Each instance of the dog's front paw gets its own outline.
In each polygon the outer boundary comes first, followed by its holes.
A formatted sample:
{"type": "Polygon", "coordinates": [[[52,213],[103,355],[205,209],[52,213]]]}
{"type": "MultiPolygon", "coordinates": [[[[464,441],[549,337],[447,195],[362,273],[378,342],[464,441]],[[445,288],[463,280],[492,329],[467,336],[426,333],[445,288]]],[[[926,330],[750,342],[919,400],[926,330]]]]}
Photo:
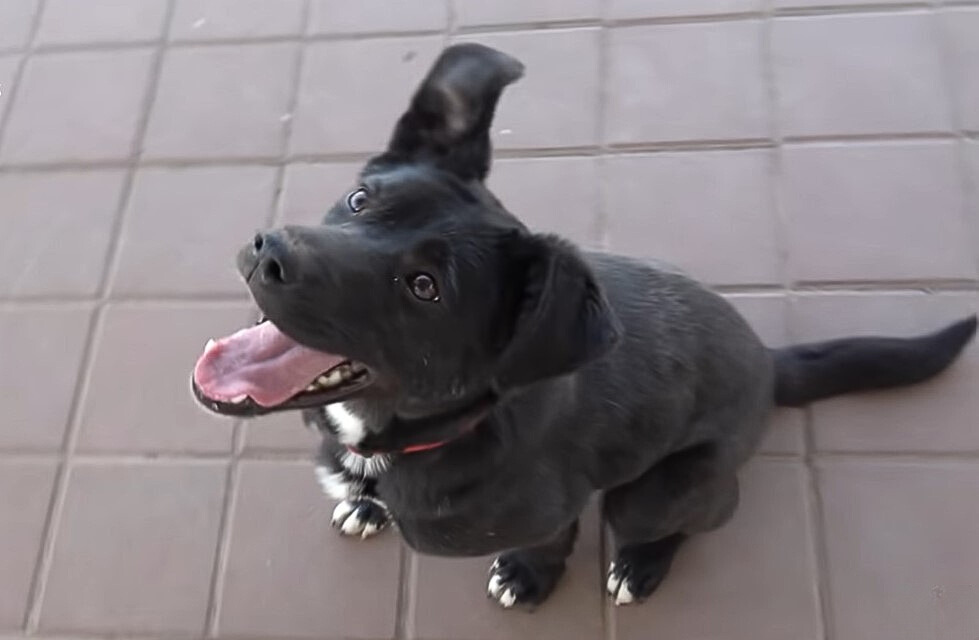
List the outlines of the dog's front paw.
{"type": "Polygon", "coordinates": [[[519,605],[531,608],[543,602],[551,593],[564,570],[564,564],[557,565],[533,563],[519,557],[518,552],[500,555],[491,566],[487,591],[487,595],[504,608],[511,608],[519,605]]]}
{"type": "Polygon", "coordinates": [[[668,568],[656,563],[634,563],[621,559],[610,563],[606,585],[607,592],[617,606],[640,602],[653,593],[665,577],[668,568]]]}
{"type": "Polygon", "coordinates": [[[332,525],[344,535],[351,536],[358,536],[363,539],[373,536],[383,530],[390,522],[390,517],[384,505],[372,499],[359,497],[339,502],[333,513],[332,525]]]}

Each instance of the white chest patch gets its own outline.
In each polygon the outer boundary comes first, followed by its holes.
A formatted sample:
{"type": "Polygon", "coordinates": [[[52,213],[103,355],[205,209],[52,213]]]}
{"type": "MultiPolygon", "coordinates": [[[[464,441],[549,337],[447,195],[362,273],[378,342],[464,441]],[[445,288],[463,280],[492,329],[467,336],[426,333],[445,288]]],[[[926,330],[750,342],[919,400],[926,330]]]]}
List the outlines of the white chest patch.
{"type": "Polygon", "coordinates": [[[335,403],[327,406],[326,411],[330,419],[334,422],[338,432],[338,438],[340,442],[346,445],[356,445],[362,440],[366,433],[366,429],[363,420],[348,410],[343,403],[335,403]]]}

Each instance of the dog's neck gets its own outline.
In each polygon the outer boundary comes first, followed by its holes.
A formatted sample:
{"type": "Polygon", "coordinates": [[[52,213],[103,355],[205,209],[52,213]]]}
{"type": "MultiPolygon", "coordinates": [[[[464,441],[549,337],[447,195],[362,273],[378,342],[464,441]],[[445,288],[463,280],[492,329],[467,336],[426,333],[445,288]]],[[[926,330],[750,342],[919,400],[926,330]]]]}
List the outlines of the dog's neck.
{"type": "Polygon", "coordinates": [[[408,454],[432,451],[454,442],[472,433],[491,411],[497,399],[494,394],[487,393],[450,410],[419,418],[403,418],[396,415],[387,420],[383,428],[376,430],[369,430],[362,420],[343,405],[331,405],[326,408],[328,414],[338,426],[340,438],[352,452],[365,457],[375,454],[389,454],[393,453],[408,454]]]}

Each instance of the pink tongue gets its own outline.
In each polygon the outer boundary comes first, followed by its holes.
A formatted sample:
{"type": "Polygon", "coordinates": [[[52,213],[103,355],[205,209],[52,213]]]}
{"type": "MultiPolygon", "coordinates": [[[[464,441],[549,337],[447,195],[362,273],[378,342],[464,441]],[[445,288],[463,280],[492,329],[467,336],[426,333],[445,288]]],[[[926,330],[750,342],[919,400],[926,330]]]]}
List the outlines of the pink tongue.
{"type": "Polygon", "coordinates": [[[345,358],[302,346],[281,332],[271,322],[267,321],[219,340],[205,349],[194,370],[194,379],[201,391],[211,399],[227,402],[244,395],[251,397],[257,404],[268,407],[281,404],[307,387],[318,375],[343,362],[345,358]]]}

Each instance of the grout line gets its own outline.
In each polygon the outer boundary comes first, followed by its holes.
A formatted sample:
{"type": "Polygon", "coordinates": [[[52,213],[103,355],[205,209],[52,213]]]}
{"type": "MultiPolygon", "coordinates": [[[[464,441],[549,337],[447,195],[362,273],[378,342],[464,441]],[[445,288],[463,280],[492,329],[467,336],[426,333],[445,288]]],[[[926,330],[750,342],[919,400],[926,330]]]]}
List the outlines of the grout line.
{"type": "Polygon", "coordinates": [[[920,12],[930,7],[928,0],[922,0],[917,2],[897,2],[889,4],[857,4],[842,6],[837,5],[823,6],[793,7],[777,9],[774,12],[774,17],[779,18],[785,17],[834,16],[869,14],[885,15],[890,14],[902,14],[920,12]]]}
{"type": "MultiPolygon", "coordinates": [[[[109,302],[114,304],[121,303],[127,303],[132,305],[166,303],[194,303],[225,304],[249,302],[252,298],[246,293],[235,293],[221,292],[207,293],[198,293],[175,294],[163,293],[158,294],[144,293],[121,293],[111,295],[109,302]]],[[[97,305],[101,299],[93,296],[51,295],[36,295],[26,294],[22,296],[10,297],[0,295],[0,308],[7,307],[41,307],[48,305],[59,307],[66,306],[78,306],[97,305]]]]}
{"type": "Polygon", "coordinates": [[[932,131],[934,132],[902,132],[886,133],[852,134],[811,135],[787,136],[783,139],[786,143],[798,146],[820,144],[863,143],[873,142],[896,143],[908,141],[947,141],[956,139],[955,132],[932,131]]]}
{"type": "Polygon", "coordinates": [[[519,32],[580,29],[585,28],[595,28],[601,26],[601,21],[596,18],[583,18],[577,19],[535,21],[520,23],[498,23],[478,25],[455,26],[452,32],[454,34],[470,36],[475,35],[494,35],[519,32]]]}
{"type": "Polygon", "coordinates": [[[802,462],[804,465],[804,454],[800,453],[767,451],[758,451],[754,454],[753,454],[751,459],[756,459],[777,462],[790,462],[797,463],[802,462]]]}
{"type": "Polygon", "coordinates": [[[813,416],[811,408],[806,407],[805,412],[804,440],[805,444],[804,466],[807,485],[805,504],[812,540],[809,550],[811,563],[816,573],[815,593],[821,625],[819,636],[825,640],[835,640],[835,619],[832,605],[830,579],[830,568],[824,509],[818,474],[815,464],[815,449],[813,429],[813,416]]]}
{"type": "MultiPolygon", "coordinates": [[[[83,403],[87,394],[95,359],[94,355],[104,322],[109,280],[119,250],[121,229],[136,170],[134,161],[128,168],[121,191],[97,291],[98,301],[93,313],[84,347],[60,455],[60,471],[57,475],[49,512],[41,538],[41,554],[33,575],[24,625],[28,633],[35,633],[39,627],[42,605],[68,489],[72,463],[71,457],[79,436],[83,403]]],[[[148,124],[150,111],[154,100],[165,50],[165,32],[158,44],[147,78],[141,114],[134,131],[131,151],[134,160],[138,155],[148,124]]],[[[45,6],[45,0],[40,0],[30,42],[33,47],[40,21],[39,17],[45,6]]],[[[168,0],[163,26],[168,27],[173,14],[175,0],[168,0]]]]}
{"type": "MultiPolygon", "coordinates": [[[[830,281],[804,281],[793,283],[789,286],[781,283],[703,283],[712,290],[723,295],[800,294],[888,293],[892,292],[937,293],[972,292],[979,291],[979,280],[956,278],[934,278],[914,280],[852,280],[830,281]]],[[[246,293],[130,294],[112,294],[104,303],[134,307],[142,306],[199,305],[210,307],[230,308],[251,303],[251,297],[246,293]]],[[[87,308],[100,306],[100,299],[92,297],[38,296],[26,295],[22,297],[0,297],[0,309],[40,309],[87,308]]]]}
{"type": "Polygon", "coordinates": [[[597,497],[597,506],[598,516],[596,525],[598,546],[597,561],[593,567],[596,571],[596,596],[597,594],[604,640],[617,640],[617,621],[613,610],[612,603],[606,592],[608,562],[611,557],[612,550],[604,517],[602,511],[602,499],[597,497]]]}
{"type": "Polygon", "coordinates": [[[151,38],[131,41],[104,41],[69,43],[61,43],[39,44],[34,49],[34,53],[39,56],[45,56],[72,53],[128,51],[138,49],[149,49],[158,44],[159,38],[151,38]]]}
{"type": "Polygon", "coordinates": [[[979,290],[979,281],[969,279],[947,278],[936,278],[936,279],[865,281],[860,280],[846,281],[802,281],[793,284],[791,291],[803,293],[834,292],[851,292],[855,293],[872,292],[901,292],[905,291],[926,292],[951,292],[960,291],[969,292],[979,290]]]}
{"type": "Polygon", "coordinates": [[[81,420],[81,408],[88,391],[91,371],[94,366],[94,354],[97,338],[101,332],[103,321],[102,309],[96,309],[91,320],[84,347],[62,445],[57,457],[59,468],[52,493],[52,499],[41,537],[41,548],[39,560],[35,567],[25,616],[24,627],[28,633],[36,633],[40,623],[41,610],[48,577],[54,554],[54,549],[60,527],[60,521],[66,499],[71,472],[70,455],[76,444],[81,420]]]}
{"type": "Polygon", "coordinates": [[[626,143],[609,143],[603,147],[598,147],[598,151],[605,151],[608,155],[660,152],[693,151],[723,149],[739,150],[744,149],[769,148],[775,144],[774,140],[762,138],[749,138],[747,139],[716,139],[684,140],[626,143]]]}
{"type": "Polygon", "coordinates": [[[611,249],[612,220],[608,206],[609,194],[609,169],[607,157],[611,152],[609,141],[608,122],[610,98],[612,88],[610,82],[612,66],[611,57],[611,34],[608,21],[605,17],[609,14],[610,0],[600,0],[600,12],[603,17],[599,34],[598,65],[598,101],[596,109],[596,139],[600,156],[596,164],[597,177],[596,194],[597,200],[593,223],[594,238],[604,250],[611,249]]]}
{"type": "MultiPolygon", "coordinates": [[[[25,163],[12,163],[0,165],[0,173],[80,171],[138,168],[171,168],[221,166],[258,166],[279,167],[292,164],[344,163],[366,161],[376,153],[368,151],[352,151],[316,154],[289,154],[277,156],[253,156],[194,158],[170,157],[83,161],[25,163]]],[[[503,148],[493,150],[495,159],[529,158],[622,156],[640,154],[774,148],[780,141],[769,138],[748,139],[712,139],[661,141],[588,145],[584,146],[503,148]]],[[[959,137],[979,140],[979,132],[935,133],[909,133],[804,136],[787,137],[781,142],[786,146],[837,144],[894,144],[911,141],[932,142],[954,141],[959,137]]]]}
{"type": "Polygon", "coordinates": [[[417,581],[417,573],[418,569],[417,556],[410,550],[405,542],[401,540],[399,546],[398,590],[396,604],[394,640],[405,640],[409,638],[413,638],[416,627],[415,621],[416,609],[416,603],[414,587],[417,581]]]}
{"type": "MultiPolygon", "coordinates": [[[[306,49],[305,45],[300,45],[296,51],[291,82],[291,92],[286,112],[288,116],[282,129],[282,148],[281,155],[277,163],[277,170],[274,183],[273,200],[270,212],[266,220],[266,226],[270,227],[278,223],[281,218],[285,185],[285,176],[289,153],[292,143],[292,133],[298,105],[306,56],[306,49]]],[[[304,34],[310,26],[311,5],[309,0],[304,0],[301,21],[304,34]]]]}
{"type": "Polygon", "coordinates": [[[953,462],[975,464],[979,463],[979,449],[971,450],[941,451],[883,451],[877,450],[855,451],[819,451],[813,454],[813,460],[824,461],[852,460],[885,462],[894,463],[925,463],[932,464],[953,462]]]}
{"type": "MultiPolygon", "coordinates": [[[[41,544],[35,556],[27,597],[20,625],[28,634],[37,628],[48,565],[53,554],[52,541],[53,533],[57,528],[69,471],[63,456],[59,456],[41,532],[41,544]]],[[[13,77],[8,104],[0,120],[0,150],[2,150],[4,134],[8,122],[14,109],[19,87],[39,31],[41,19],[46,5],[46,0],[39,0],[35,8],[25,49],[13,77]]],[[[69,413],[60,449],[64,451],[70,438],[70,430],[78,399],[86,382],[84,375],[98,318],[96,313],[91,313],[88,320],[89,324],[72,394],[73,400],[69,413]]]]}
{"type": "MultiPolygon", "coordinates": [[[[363,40],[391,39],[440,35],[443,30],[427,29],[413,30],[343,33],[328,33],[229,37],[223,38],[200,39],[181,37],[177,39],[168,39],[168,49],[187,49],[221,47],[254,46],[281,44],[301,44],[325,42],[337,42],[363,40]]],[[[37,48],[38,53],[44,55],[88,51],[123,50],[151,46],[156,42],[153,40],[127,42],[94,42],[71,44],[54,44],[42,45],[37,48]]]]}
{"type": "Polygon", "coordinates": [[[0,151],[3,147],[4,136],[9,121],[16,105],[16,100],[19,93],[19,88],[24,77],[27,64],[33,52],[41,21],[47,0],[39,0],[33,14],[27,41],[24,47],[15,52],[21,56],[17,62],[17,66],[9,84],[10,88],[7,98],[7,106],[0,116],[0,151]]]}
{"type": "MultiPolygon", "coordinates": [[[[240,483],[240,471],[237,456],[233,454],[228,466],[226,477],[225,496],[219,522],[219,529],[209,587],[205,617],[203,628],[205,636],[209,638],[219,635],[219,622],[226,581],[227,567],[229,562],[234,516],[237,510],[238,490],[240,483]]],[[[231,447],[236,451],[242,438],[242,426],[240,422],[235,426],[231,447]]]]}

